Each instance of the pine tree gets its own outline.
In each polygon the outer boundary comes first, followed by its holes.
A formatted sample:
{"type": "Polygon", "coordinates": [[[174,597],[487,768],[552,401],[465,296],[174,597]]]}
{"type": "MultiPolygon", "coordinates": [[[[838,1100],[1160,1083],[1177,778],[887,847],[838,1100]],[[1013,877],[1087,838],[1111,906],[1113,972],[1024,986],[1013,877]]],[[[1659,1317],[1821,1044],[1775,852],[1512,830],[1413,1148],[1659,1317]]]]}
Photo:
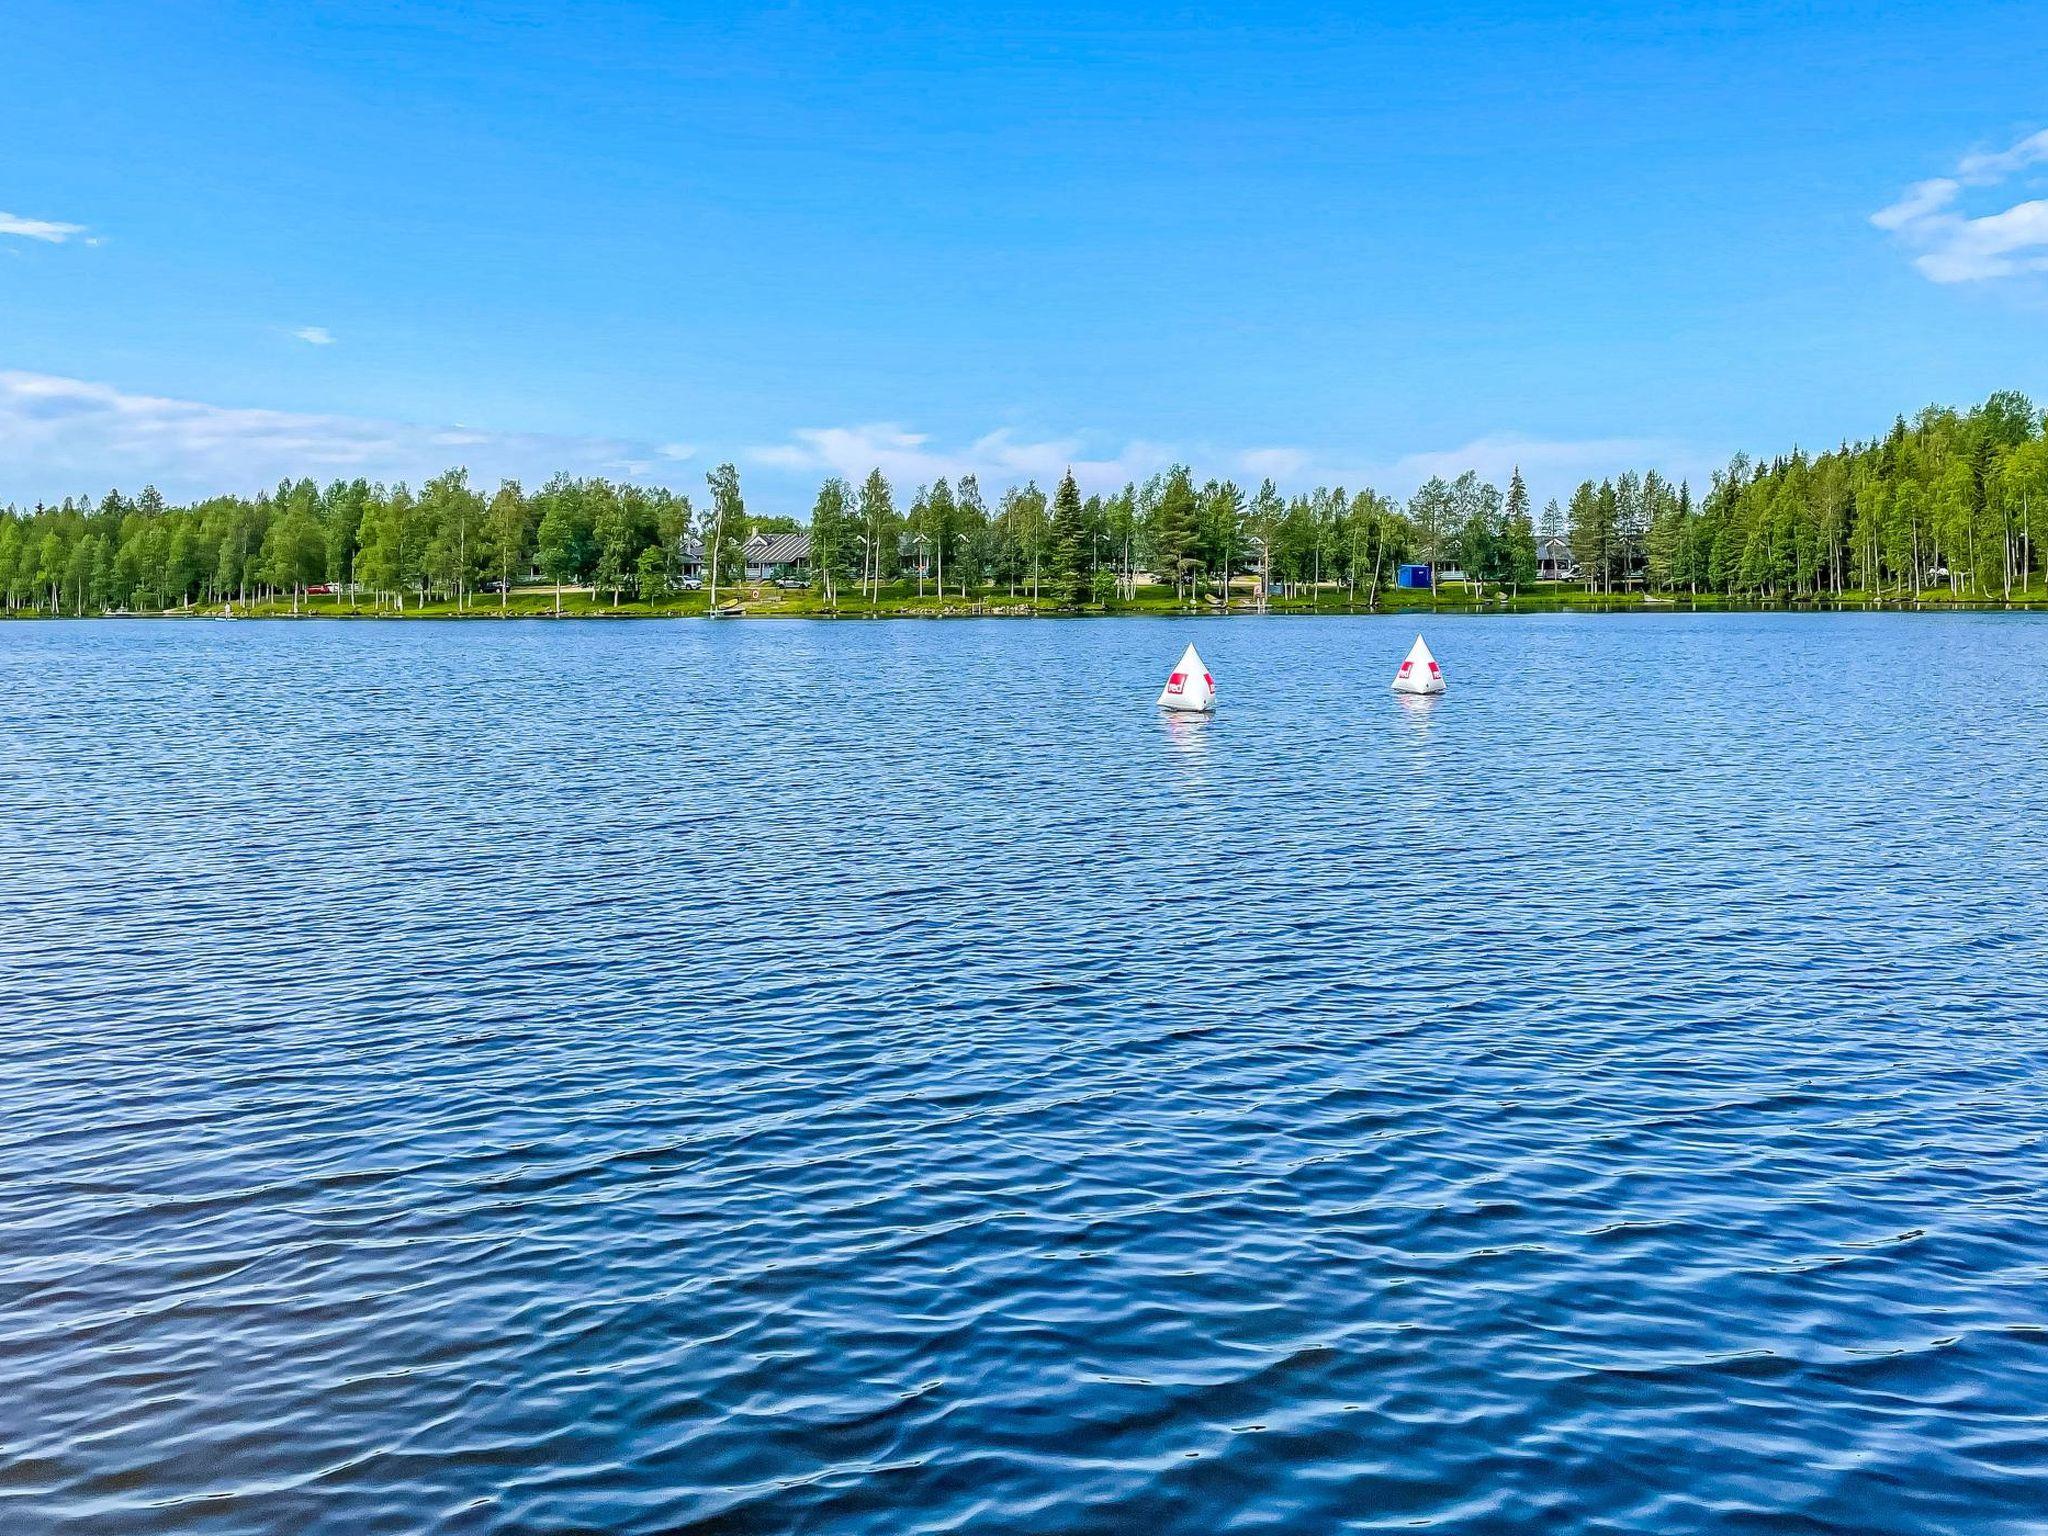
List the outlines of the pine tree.
{"type": "Polygon", "coordinates": [[[1441,477],[1433,476],[1420,487],[1410,499],[1408,513],[1430,573],[1431,591],[1434,598],[1440,563],[1445,549],[1456,530],[1455,500],[1451,487],[1441,477]]]}
{"type": "Polygon", "coordinates": [[[1167,472],[1155,499],[1150,537],[1156,573],[1171,582],[1180,600],[1198,565],[1195,553],[1197,534],[1197,501],[1191,477],[1185,466],[1175,465],[1167,472]]]}
{"type": "Polygon", "coordinates": [[[961,477],[957,488],[956,505],[958,524],[958,542],[955,555],[956,580],[963,600],[968,594],[970,579],[978,586],[987,582],[987,542],[989,517],[975,475],[969,474],[961,477]]]}
{"type": "Polygon", "coordinates": [[[1057,488],[1054,500],[1049,559],[1051,584],[1055,602],[1068,610],[1078,610],[1091,594],[1083,550],[1084,534],[1081,500],[1077,485],[1069,467],[1057,488]]]}
{"type": "Polygon", "coordinates": [[[922,530],[927,540],[927,550],[938,594],[943,598],[948,564],[957,565],[956,550],[960,520],[958,508],[951,488],[943,476],[933,484],[926,497],[922,530]]]}
{"type": "MultiPolygon", "coordinates": [[[[1257,559],[1258,595],[1261,612],[1269,605],[1272,595],[1270,591],[1276,541],[1281,539],[1289,510],[1273,479],[1265,478],[1241,513],[1245,536],[1257,559]]],[[[1226,603],[1228,591],[1229,572],[1227,568],[1224,573],[1226,603]]]]}
{"type": "Polygon", "coordinates": [[[1598,567],[1604,591],[1611,593],[1617,566],[1626,555],[1619,538],[1621,521],[1620,498],[1613,481],[1603,481],[1595,499],[1595,527],[1599,554],[1598,567]]]}
{"type": "Polygon", "coordinates": [[[1518,595],[1520,586],[1534,583],[1538,575],[1538,548],[1535,531],[1530,515],[1528,494],[1517,469],[1512,477],[1509,494],[1504,512],[1502,533],[1497,549],[1498,566],[1497,579],[1506,582],[1514,595],[1518,595]]]}
{"type": "Polygon", "coordinates": [[[1510,524],[1518,520],[1529,521],[1531,514],[1531,498],[1517,464],[1512,471],[1503,514],[1510,524]]]}

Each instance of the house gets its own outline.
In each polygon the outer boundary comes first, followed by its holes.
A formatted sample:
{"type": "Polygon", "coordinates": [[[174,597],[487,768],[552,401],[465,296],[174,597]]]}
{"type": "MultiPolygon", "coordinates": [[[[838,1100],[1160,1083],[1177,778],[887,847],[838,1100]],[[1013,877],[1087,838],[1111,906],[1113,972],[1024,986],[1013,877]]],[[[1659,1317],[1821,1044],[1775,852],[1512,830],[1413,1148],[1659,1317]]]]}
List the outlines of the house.
{"type": "Polygon", "coordinates": [[[1537,565],[1538,579],[1542,581],[1560,581],[1570,579],[1574,569],[1568,542],[1561,537],[1552,535],[1539,539],[1537,565]]]}
{"type": "Polygon", "coordinates": [[[746,578],[750,581],[806,581],[810,573],[811,540],[807,532],[755,536],[745,545],[746,578]]]}
{"type": "MultiPolygon", "coordinates": [[[[751,536],[744,545],[744,564],[742,570],[731,569],[729,560],[721,569],[718,576],[723,585],[809,579],[810,541],[808,533],[798,533],[751,536]]],[[[672,549],[671,575],[684,583],[709,580],[704,542],[697,537],[685,537],[672,549]]]]}

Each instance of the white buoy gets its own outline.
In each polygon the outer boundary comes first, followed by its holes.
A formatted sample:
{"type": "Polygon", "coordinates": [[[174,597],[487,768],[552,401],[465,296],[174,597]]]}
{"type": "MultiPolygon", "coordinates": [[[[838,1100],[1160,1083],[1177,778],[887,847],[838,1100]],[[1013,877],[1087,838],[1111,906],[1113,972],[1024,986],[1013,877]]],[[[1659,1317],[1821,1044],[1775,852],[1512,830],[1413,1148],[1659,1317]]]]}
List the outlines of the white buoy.
{"type": "Polygon", "coordinates": [[[1447,685],[1440,668],[1422,637],[1419,633],[1412,648],[1398,670],[1391,687],[1398,692],[1416,694],[1435,694],[1444,692],[1447,685]]]}
{"type": "Polygon", "coordinates": [[[1215,686],[1212,678],[1194,646],[1189,644],[1158,698],[1158,705],[1165,709],[1192,712],[1208,712],[1213,710],[1215,702],[1215,686]]]}

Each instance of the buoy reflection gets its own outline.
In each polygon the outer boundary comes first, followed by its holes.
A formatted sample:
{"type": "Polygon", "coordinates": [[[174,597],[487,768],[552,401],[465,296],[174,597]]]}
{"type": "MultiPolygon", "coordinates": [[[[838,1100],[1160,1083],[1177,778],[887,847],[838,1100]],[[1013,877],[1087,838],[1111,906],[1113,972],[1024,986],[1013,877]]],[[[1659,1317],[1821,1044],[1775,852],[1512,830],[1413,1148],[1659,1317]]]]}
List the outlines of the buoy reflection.
{"type": "Polygon", "coordinates": [[[1169,748],[1177,755],[1195,763],[1207,758],[1209,747],[1207,734],[1214,721],[1210,714],[1161,710],[1158,715],[1169,748]]]}
{"type": "Polygon", "coordinates": [[[1213,717],[1209,715],[1161,710],[1159,714],[1166,750],[1162,778],[1176,798],[1206,802],[1211,792],[1211,762],[1213,717]]]}
{"type": "Polygon", "coordinates": [[[1444,699],[1444,694],[1422,694],[1396,693],[1394,696],[1401,707],[1408,722],[1418,737],[1427,736],[1432,725],[1432,716],[1444,699]]]}

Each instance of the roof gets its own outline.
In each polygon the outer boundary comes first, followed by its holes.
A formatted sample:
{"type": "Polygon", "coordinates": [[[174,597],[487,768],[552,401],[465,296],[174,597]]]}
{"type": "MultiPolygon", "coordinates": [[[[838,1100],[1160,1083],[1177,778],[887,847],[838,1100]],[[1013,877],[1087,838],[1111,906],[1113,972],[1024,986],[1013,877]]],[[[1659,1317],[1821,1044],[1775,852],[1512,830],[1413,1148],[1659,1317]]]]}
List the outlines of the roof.
{"type": "MultiPolygon", "coordinates": [[[[744,558],[751,564],[791,564],[807,562],[810,557],[810,535],[806,532],[769,535],[756,534],[748,539],[744,547],[744,558]]],[[[685,537],[681,542],[681,553],[686,561],[701,561],[704,555],[703,542],[696,537],[685,537]]]]}
{"type": "Polygon", "coordinates": [[[767,565],[804,563],[810,559],[810,535],[804,531],[767,536],[757,535],[748,541],[745,554],[749,562],[767,565]]]}

